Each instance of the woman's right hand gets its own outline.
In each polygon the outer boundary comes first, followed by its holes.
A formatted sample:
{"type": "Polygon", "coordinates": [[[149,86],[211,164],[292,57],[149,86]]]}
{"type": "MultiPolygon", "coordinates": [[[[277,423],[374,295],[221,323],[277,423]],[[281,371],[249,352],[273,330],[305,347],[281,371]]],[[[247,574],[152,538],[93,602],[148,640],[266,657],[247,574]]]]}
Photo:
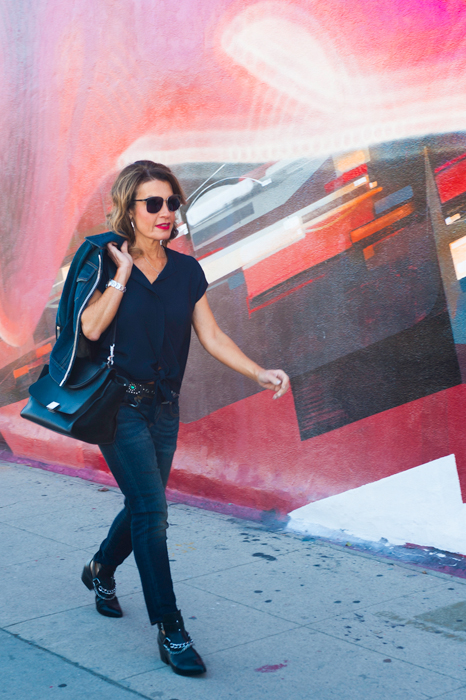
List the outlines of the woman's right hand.
{"type": "Polygon", "coordinates": [[[123,283],[125,285],[130,276],[133,264],[133,259],[128,250],[128,241],[125,240],[119,249],[116,243],[107,243],[107,249],[108,255],[117,267],[117,273],[123,274],[125,278],[123,283]]]}
{"type": "MultiPolygon", "coordinates": [[[[81,316],[81,326],[83,334],[91,341],[98,341],[101,335],[108,327],[113,320],[117,312],[123,297],[123,292],[112,287],[108,287],[103,294],[100,290],[95,290],[81,316]]],[[[125,287],[130,276],[133,264],[133,260],[128,250],[128,242],[124,241],[120,250],[115,243],[107,244],[107,251],[109,256],[117,267],[114,280],[125,287]]]]}

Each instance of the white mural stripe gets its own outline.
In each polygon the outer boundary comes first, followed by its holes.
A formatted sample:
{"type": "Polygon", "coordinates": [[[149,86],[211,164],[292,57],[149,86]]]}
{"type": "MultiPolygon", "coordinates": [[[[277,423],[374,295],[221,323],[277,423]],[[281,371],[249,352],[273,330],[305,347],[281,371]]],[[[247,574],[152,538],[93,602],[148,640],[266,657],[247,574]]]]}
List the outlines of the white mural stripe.
{"type": "MultiPolygon", "coordinates": [[[[300,210],[295,214],[280,221],[200,261],[209,284],[238,269],[250,267],[273,254],[304,238],[305,234],[301,220],[310,213],[369,183],[368,177],[364,176],[300,210]]],[[[343,209],[353,205],[357,198],[307,221],[304,225],[308,228],[334,215],[343,209]]]]}
{"type": "Polygon", "coordinates": [[[342,533],[365,540],[377,542],[384,537],[390,544],[403,545],[408,542],[462,554],[466,554],[466,504],[463,503],[457,469],[454,455],[450,455],[340,494],[308,504],[291,512],[288,530],[329,537],[337,533],[341,537],[342,533]]]}

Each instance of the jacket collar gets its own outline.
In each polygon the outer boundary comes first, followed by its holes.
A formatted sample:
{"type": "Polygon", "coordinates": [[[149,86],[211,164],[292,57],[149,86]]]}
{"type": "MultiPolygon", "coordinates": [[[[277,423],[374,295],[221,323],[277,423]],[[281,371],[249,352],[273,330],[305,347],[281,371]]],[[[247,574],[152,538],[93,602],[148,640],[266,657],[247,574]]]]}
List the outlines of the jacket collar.
{"type": "Polygon", "coordinates": [[[122,235],[116,234],[115,232],[109,231],[103,233],[87,237],[85,240],[95,247],[102,249],[110,242],[123,243],[126,238],[122,235]]]}

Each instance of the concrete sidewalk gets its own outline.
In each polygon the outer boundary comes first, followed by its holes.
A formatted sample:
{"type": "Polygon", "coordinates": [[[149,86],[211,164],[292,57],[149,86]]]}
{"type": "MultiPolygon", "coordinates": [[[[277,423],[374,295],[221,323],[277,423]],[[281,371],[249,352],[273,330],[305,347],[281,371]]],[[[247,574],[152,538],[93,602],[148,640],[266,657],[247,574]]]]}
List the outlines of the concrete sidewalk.
{"type": "Polygon", "coordinates": [[[188,628],[209,669],[204,678],[179,678],[159,660],[155,632],[147,620],[137,569],[132,558],[117,571],[118,595],[125,614],[121,620],[105,619],[95,611],[93,596],[79,580],[83,564],[95,551],[123,500],[117,489],[16,464],[0,463],[0,549],[1,553],[0,614],[0,697],[9,699],[128,700],[135,697],[168,700],[261,700],[337,700],[404,700],[432,698],[466,700],[466,580],[396,564],[319,541],[304,541],[296,535],[268,531],[258,524],[178,504],[170,504],[169,544],[177,597],[188,628]]]}

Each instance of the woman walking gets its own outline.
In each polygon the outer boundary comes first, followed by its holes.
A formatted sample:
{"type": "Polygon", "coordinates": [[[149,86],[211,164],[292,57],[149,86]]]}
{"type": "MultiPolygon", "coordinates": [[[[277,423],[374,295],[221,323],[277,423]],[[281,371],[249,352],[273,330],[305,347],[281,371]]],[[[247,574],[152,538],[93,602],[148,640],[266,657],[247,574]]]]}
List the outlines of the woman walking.
{"type": "Polygon", "coordinates": [[[114,571],[133,551],[141,579],[144,596],[151,624],[159,626],[158,641],[161,658],[178,674],[191,675],[205,673],[205,666],[186,630],[174,594],[166,543],[167,513],[165,490],[176,446],[179,421],[178,398],[188,355],[192,325],[203,347],[217,360],[275,392],[274,398],[282,396],[288,389],[289,379],[282,370],[264,370],[245,355],[229,337],[220,330],[209,307],[206,294],[207,284],[202,268],[194,258],[171,250],[166,244],[176,236],[175,214],[185,200],[180,184],[168,167],[148,161],[139,161],[126,167],[119,175],[112,189],[113,208],[107,219],[112,232],[88,238],[78,255],[79,264],[76,268],[76,298],[84,299],[80,307],[75,303],[75,325],[82,333],[80,343],[98,360],[106,361],[110,345],[114,344],[115,366],[131,383],[119,412],[116,438],[112,444],[99,447],[125,498],[124,508],[116,517],[98,551],[83,569],[82,579],[86,586],[96,591],[96,607],[100,614],[119,618],[123,614],[115,592],[114,571]],[[100,254],[98,268],[91,252],[100,254]]]}

